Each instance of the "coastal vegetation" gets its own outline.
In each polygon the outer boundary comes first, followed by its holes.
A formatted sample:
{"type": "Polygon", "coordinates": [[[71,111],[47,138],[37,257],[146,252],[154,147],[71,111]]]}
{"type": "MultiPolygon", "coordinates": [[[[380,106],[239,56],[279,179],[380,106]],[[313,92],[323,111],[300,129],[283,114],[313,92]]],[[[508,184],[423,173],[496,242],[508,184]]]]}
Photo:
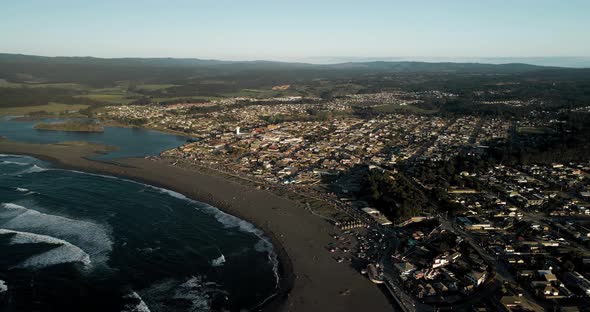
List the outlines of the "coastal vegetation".
{"type": "Polygon", "coordinates": [[[34,126],[35,129],[40,130],[65,131],[82,132],[104,132],[104,127],[97,123],[92,122],[70,121],[63,121],[65,122],[45,123],[39,123],[34,126]]]}
{"type": "Polygon", "coordinates": [[[427,200],[426,196],[412,183],[408,179],[405,175],[398,173],[393,175],[377,170],[372,170],[364,177],[362,194],[367,194],[368,202],[392,220],[405,220],[420,213],[426,204],[427,200]]]}

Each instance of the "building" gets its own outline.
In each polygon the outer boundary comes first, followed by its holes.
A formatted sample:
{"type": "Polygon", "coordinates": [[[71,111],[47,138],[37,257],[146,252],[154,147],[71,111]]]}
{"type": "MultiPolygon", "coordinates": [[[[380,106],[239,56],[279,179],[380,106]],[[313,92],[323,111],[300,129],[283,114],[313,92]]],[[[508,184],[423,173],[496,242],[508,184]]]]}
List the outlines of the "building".
{"type": "Polygon", "coordinates": [[[361,209],[378,223],[383,226],[394,224],[391,221],[380,212],[376,209],[367,207],[368,208],[365,208],[361,209]]]}
{"type": "Polygon", "coordinates": [[[472,271],[465,276],[466,278],[472,285],[477,286],[481,285],[485,280],[487,275],[486,272],[472,271]]]}
{"type": "Polygon", "coordinates": [[[415,269],[416,269],[414,265],[408,262],[402,262],[394,264],[394,267],[400,272],[400,276],[402,277],[410,275],[415,269]]]}
{"type": "Polygon", "coordinates": [[[568,284],[581,290],[586,296],[590,296],[590,281],[583,276],[579,273],[575,271],[573,272],[569,272],[565,274],[565,280],[568,284]]]}

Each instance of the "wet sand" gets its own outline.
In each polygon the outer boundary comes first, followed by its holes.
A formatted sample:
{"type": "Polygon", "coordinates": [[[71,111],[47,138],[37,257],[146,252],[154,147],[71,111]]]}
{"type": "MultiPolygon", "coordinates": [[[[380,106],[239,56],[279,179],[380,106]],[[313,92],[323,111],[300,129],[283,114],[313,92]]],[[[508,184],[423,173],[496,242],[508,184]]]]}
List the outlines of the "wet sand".
{"type": "Polygon", "coordinates": [[[299,203],[216,174],[201,170],[182,168],[170,164],[171,160],[161,159],[153,160],[141,158],[133,158],[121,160],[116,164],[93,161],[86,158],[98,153],[106,151],[107,147],[87,143],[75,144],[36,144],[22,143],[0,140],[0,153],[29,155],[50,161],[58,167],[112,175],[127,178],[176,191],[196,200],[207,203],[250,222],[265,232],[272,240],[279,257],[281,281],[279,294],[267,303],[262,310],[271,311],[390,311],[394,309],[380,289],[347,264],[336,262],[326,248],[331,241],[330,233],[339,232],[336,228],[322,219],[311,214],[299,203]]]}

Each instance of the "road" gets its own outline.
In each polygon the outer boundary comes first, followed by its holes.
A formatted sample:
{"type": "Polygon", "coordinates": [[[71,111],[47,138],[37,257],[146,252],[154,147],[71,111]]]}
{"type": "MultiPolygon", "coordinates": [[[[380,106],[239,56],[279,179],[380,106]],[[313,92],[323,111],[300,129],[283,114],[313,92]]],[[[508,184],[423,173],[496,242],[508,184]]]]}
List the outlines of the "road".
{"type": "MultiPolygon", "coordinates": [[[[443,228],[444,228],[459,235],[467,241],[474,250],[492,267],[495,274],[495,278],[502,283],[508,283],[514,285],[518,285],[518,283],[508,269],[504,263],[496,258],[491,256],[478,244],[470,233],[466,232],[461,229],[448,219],[440,217],[439,219],[443,228]]],[[[519,287],[524,296],[532,307],[537,311],[544,311],[545,309],[537,303],[535,299],[526,289],[519,287]]]]}

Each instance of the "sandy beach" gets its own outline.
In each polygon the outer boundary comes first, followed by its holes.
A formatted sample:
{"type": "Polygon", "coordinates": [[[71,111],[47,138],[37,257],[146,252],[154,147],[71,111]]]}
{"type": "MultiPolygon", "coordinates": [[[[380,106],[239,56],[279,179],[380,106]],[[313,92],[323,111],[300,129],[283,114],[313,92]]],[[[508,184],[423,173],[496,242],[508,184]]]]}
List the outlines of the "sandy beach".
{"type": "Polygon", "coordinates": [[[300,203],[275,195],[271,192],[243,184],[203,170],[181,168],[171,164],[171,160],[135,158],[121,160],[116,164],[93,161],[86,158],[109,149],[103,146],[85,143],[41,144],[22,143],[0,140],[0,153],[28,155],[51,161],[54,166],[67,169],[73,169],[127,178],[176,191],[196,200],[207,203],[250,222],[264,231],[272,240],[279,257],[281,281],[279,293],[263,307],[265,311],[390,311],[394,309],[380,289],[348,265],[334,261],[326,248],[331,238],[329,234],[339,232],[336,228],[320,218],[309,213],[300,203]]]}

